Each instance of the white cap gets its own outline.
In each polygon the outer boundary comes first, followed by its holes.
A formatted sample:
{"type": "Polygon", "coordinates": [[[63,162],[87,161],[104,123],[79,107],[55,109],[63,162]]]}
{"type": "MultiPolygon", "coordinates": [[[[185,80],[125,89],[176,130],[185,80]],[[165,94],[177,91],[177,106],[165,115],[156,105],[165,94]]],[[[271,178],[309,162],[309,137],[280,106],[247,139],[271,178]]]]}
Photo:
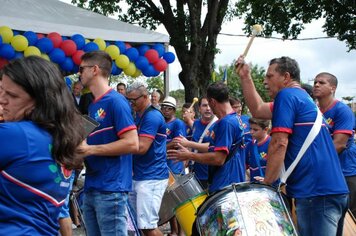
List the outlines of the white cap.
{"type": "Polygon", "coordinates": [[[168,106],[172,107],[176,109],[176,99],[174,97],[168,96],[163,100],[163,101],[161,105],[162,106],[168,106]]]}

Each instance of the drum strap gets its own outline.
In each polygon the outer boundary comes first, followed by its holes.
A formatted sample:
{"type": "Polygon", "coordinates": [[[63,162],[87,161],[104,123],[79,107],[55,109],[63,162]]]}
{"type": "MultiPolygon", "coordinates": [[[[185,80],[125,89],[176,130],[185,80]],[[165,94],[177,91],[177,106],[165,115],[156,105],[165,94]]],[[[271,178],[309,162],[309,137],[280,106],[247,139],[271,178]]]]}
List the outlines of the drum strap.
{"type": "MultiPolygon", "coordinates": [[[[236,152],[244,146],[244,144],[243,139],[241,142],[233,144],[231,148],[231,150],[225,160],[224,165],[234,156],[235,156],[236,152]]],[[[220,166],[209,166],[208,171],[208,183],[211,184],[213,179],[213,177],[218,170],[219,170],[220,166]]]]}
{"type": "Polygon", "coordinates": [[[281,175],[280,179],[281,183],[280,185],[286,183],[287,178],[288,178],[299,162],[308,148],[314,140],[318,134],[321,128],[322,124],[322,115],[318,107],[317,109],[317,116],[313,126],[312,127],[305,140],[297,156],[287,170],[285,170],[285,166],[283,166],[281,175]]]}

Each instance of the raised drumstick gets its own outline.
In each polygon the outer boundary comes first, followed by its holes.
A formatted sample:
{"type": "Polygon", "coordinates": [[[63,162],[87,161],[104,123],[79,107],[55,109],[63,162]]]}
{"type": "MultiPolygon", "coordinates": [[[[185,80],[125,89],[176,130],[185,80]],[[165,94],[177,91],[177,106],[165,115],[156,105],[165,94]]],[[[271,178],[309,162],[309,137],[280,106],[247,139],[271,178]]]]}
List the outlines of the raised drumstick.
{"type": "Polygon", "coordinates": [[[189,108],[189,110],[191,110],[196,102],[198,102],[198,98],[196,97],[194,97],[192,103],[189,108]]]}
{"type": "MultiPolygon", "coordinates": [[[[248,43],[245,49],[243,55],[242,53],[243,57],[246,57],[249,50],[255,37],[261,33],[262,31],[263,30],[261,25],[257,24],[256,24],[252,26],[252,34],[248,43]]],[[[242,65],[238,65],[238,67],[236,69],[236,73],[238,73],[242,65]]]]}

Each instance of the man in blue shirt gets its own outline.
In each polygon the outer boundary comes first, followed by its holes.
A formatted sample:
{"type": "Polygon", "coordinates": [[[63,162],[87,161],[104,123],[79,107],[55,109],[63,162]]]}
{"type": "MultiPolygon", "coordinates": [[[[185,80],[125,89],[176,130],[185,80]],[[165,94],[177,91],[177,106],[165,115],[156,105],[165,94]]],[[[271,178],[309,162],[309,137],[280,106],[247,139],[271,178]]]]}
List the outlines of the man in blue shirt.
{"type": "MultiPolygon", "coordinates": [[[[245,99],[253,117],[263,119],[272,119],[271,141],[268,150],[268,160],[264,183],[271,184],[277,180],[284,164],[287,169],[296,158],[317,117],[318,109],[312,99],[300,85],[300,70],[297,62],[289,57],[274,58],[270,61],[264,82],[269,94],[274,100],[273,104],[263,102],[256,90],[252,79],[249,65],[244,62],[242,55],[238,60],[236,66],[241,82],[245,99]]],[[[343,221],[347,209],[348,195],[348,189],[342,173],[339,161],[325,122],[324,121],[319,132],[298,163],[286,182],[287,194],[291,197],[295,198],[298,224],[299,235],[342,235],[343,221]]]]}
{"type": "Polygon", "coordinates": [[[160,111],[151,105],[149,94],[143,83],[139,82],[135,82],[127,88],[127,98],[130,103],[132,108],[136,113],[136,125],[138,130],[139,140],[139,150],[133,156],[133,187],[134,191],[130,194],[130,201],[136,213],[138,228],[142,230],[145,235],[162,235],[157,225],[159,218],[158,214],[164,192],[168,184],[169,173],[166,158],[166,124],[163,116],[160,111]]]}
{"type": "Polygon", "coordinates": [[[85,157],[86,175],[84,188],[83,211],[88,235],[127,235],[126,208],[128,196],[128,192],[132,191],[132,153],[137,151],[138,147],[138,137],[136,127],[131,114],[131,109],[125,97],[113,90],[108,84],[108,78],[111,72],[111,57],[106,53],[102,51],[93,51],[83,55],[81,64],[79,67],[79,72],[82,84],[90,89],[95,99],[89,106],[89,116],[97,121],[100,125],[87,137],[87,144],[83,143],[79,150],[85,157]]]}

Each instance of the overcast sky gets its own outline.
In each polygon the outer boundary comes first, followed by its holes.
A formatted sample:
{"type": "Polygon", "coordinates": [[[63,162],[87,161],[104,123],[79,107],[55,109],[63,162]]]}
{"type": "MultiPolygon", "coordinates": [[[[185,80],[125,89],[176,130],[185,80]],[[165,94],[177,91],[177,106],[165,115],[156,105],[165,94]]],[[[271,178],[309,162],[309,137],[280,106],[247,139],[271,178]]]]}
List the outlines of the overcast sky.
{"type": "MultiPolygon", "coordinates": [[[[269,60],[276,57],[288,56],[297,60],[301,70],[301,78],[304,83],[312,84],[312,80],[316,74],[324,71],[332,73],[338,78],[339,82],[336,94],[336,97],[341,100],[341,97],[350,96],[356,96],[356,51],[347,52],[346,44],[336,39],[324,39],[304,41],[284,41],[276,39],[271,39],[255,38],[246,58],[246,61],[258,65],[267,69],[269,60]]],[[[223,66],[229,64],[241,54],[242,54],[248,42],[249,38],[245,37],[240,37],[219,35],[217,47],[222,51],[216,57],[215,62],[217,66],[223,66]]],[[[322,32],[322,19],[307,25],[298,38],[305,38],[324,37],[327,35],[322,32]]],[[[178,74],[181,69],[178,62],[174,62],[170,70],[170,90],[173,90],[184,87],[179,83],[178,74]]],[[[237,21],[224,24],[221,33],[238,34],[242,34],[243,22],[237,21]]]]}

